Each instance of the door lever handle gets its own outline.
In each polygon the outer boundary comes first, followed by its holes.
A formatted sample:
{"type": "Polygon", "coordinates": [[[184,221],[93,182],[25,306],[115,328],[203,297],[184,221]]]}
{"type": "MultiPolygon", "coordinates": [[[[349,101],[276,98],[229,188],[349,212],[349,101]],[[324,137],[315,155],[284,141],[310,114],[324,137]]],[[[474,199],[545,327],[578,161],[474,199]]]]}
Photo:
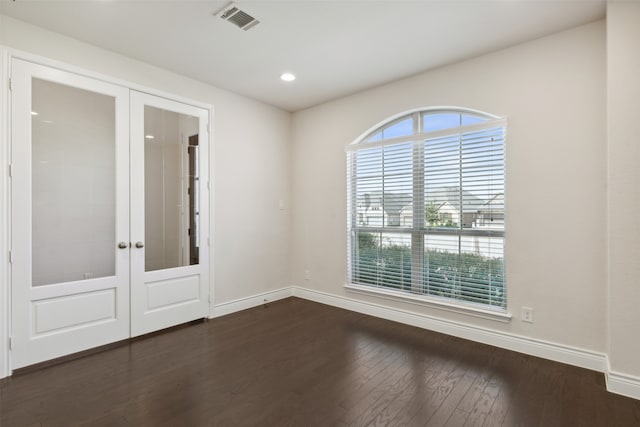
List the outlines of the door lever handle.
{"type": "Polygon", "coordinates": [[[138,243],[137,241],[135,245],[136,247],[137,248],[142,248],[144,247],[144,243],[140,241],[138,241],[138,243]]]}

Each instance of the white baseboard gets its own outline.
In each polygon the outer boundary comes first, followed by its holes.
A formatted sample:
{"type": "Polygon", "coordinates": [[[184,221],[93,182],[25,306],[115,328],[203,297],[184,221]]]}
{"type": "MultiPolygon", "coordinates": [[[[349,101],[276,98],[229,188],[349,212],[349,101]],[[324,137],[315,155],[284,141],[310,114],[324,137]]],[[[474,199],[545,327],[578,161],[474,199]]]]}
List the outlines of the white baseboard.
{"type": "Polygon", "coordinates": [[[604,354],[545,341],[520,336],[453,321],[438,318],[409,311],[392,308],[381,305],[300,287],[293,287],[293,296],[294,296],[337,307],[438,332],[514,351],[564,363],[596,371],[605,372],[606,366],[606,355],[604,354]]]}
{"type": "Polygon", "coordinates": [[[214,305],[210,313],[210,318],[218,317],[265,304],[265,302],[271,302],[292,296],[292,287],[286,287],[276,290],[262,293],[239,299],[214,305]]]}
{"type": "Polygon", "coordinates": [[[612,371],[608,365],[605,375],[607,390],[614,393],[640,400],[640,377],[633,376],[612,371]]]}

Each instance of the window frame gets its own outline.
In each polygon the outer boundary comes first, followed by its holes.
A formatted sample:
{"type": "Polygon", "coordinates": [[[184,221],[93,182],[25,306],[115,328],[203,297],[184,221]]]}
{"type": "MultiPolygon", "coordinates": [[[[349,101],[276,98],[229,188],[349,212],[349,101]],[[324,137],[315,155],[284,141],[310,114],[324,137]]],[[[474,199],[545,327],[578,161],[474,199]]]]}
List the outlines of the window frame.
{"type": "Polygon", "coordinates": [[[502,128],[503,146],[503,179],[506,174],[506,119],[479,111],[455,107],[442,107],[438,108],[418,109],[396,115],[369,129],[347,147],[347,225],[348,277],[345,286],[346,290],[437,307],[441,309],[507,322],[511,317],[508,311],[507,284],[503,271],[504,305],[500,306],[426,294],[423,290],[425,278],[423,265],[425,250],[424,236],[435,235],[443,235],[464,237],[471,236],[501,238],[503,246],[503,270],[506,258],[504,253],[506,221],[501,229],[485,229],[458,227],[429,226],[425,220],[424,144],[419,143],[432,139],[448,136],[458,136],[487,129],[502,128]],[[351,154],[365,149],[395,145],[408,142],[413,143],[412,166],[411,170],[413,182],[412,188],[413,222],[412,227],[385,227],[384,218],[380,227],[373,227],[366,225],[359,225],[358,220],[356,173],[356,156],[351,154]],[[382,236],[386,233],[410,236],[411,242],[411,291],[354,282],[354,259],[357,255],[357,237],[359,232],[367,232],[382,236]],[[459,126],[423,132],[423,119],[431,114],[460,114],[460,122],[459,126]],[[388,128],[409,118],[413,119],[413,134],[410,135],[370,141],[371,138],[388,128]],[[482,122],[462,125],[463,116],[472,116],[482,119],[482,122]]]}

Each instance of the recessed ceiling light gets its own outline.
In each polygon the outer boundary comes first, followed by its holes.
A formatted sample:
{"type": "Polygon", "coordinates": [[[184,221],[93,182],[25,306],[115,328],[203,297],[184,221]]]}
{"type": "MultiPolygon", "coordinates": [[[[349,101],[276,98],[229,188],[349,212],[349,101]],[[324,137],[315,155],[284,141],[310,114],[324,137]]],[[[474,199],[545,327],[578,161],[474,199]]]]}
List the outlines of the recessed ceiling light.
{"type": "Polygon", "coordinates": [[[279,77],[284,81],[287,82],[295,81],[296,77],[294,74],[288,72],[284,73],[279,77]]]}
{"type": "Polygon", "coordinates": [[[144,136],[146,137],[144,138],[149,139],[154,139],[154,136],[150,134],[144,136]]]}
{"type": "Polygon", "coordinates": [[[31,115],[36,116],[37,116],[38,114],[40,114],[35,111],[31,111],[31,115]]]}

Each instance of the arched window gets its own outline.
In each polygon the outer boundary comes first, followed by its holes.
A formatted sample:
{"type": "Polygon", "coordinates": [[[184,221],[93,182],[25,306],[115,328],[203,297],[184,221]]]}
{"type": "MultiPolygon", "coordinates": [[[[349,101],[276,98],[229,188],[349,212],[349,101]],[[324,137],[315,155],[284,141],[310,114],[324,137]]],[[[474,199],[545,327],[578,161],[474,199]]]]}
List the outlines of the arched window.
{"type": "Polygon", "coordinates": [[[442,298],[472,305],[501,310],[507,309],[504,276],[504,155],[505,121],[495,116],[463,109],[429,109],[409,113],[398,118],[391,119],[348,146],[348,229],[350,286],[383,289],[388,293],[410,293],[435,302],[442,298]]]}

